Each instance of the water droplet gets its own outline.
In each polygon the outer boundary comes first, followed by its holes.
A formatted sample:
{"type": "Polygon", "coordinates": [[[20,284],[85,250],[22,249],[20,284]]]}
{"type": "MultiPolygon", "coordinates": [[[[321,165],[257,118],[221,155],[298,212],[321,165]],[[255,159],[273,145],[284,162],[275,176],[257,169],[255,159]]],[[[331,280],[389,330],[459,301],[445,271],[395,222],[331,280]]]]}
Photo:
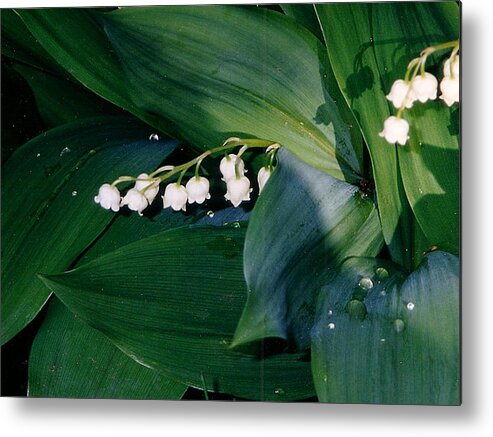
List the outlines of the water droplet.
{"type": "Polygon", "coordinates": [[[299,124],[302,126],[304,126],[304,122],[300,121],[299,124]]]}
{"type": "Polygon", "coordinates": [[[333,312],[332,310],[328,310],[328,315],[331,316],[332,316],[333,312]]]}
{"type": "Polygon", "coordinates": [[[60,155],[60,157],[71,152],[71,149],[69,147],[65,147],[61,150],[60,155]]]}
{"type": "Polygon", "coordinates": [[[368,290],[372,288],[373,288],[373,282],[370,278],[364,277],[362,278],[361,278],[358,284],[360,288],[365,289],[363,290],[368,290]]]}
{"type": "Polygon", "coordinates": [[[329,323],[327,326],[328,328],[332,330],[333,329],[335,329],[335,324],[333,323],[329,323]]]}
{"type": "Polygon", "coordinates": [[[381,338],[380,341],[381,343],[382,341],[382,343],[386,341],[386,339],[385,338],[381,338]]]}
{"type": "Polygon", "coordinates": [[[367,311],[365,304],[359,300],[355,299],[354,299],[347,303],[346,310],[350,316],[356,318],[360,320],[362,320],[366,317],[367,311]]]}
{"type": "Polygon", "coordinates": [[[240,228],[240,226],[241,226],[239,222],[234,222],[233,225],[234,228],[240,228]]]}
{"type": "Polygon", "coordinates": [[[411,311],[414,309],[415,305],[413,302],[409,302],[407,305],[407,309],[411,311]]]}
{"type": "Polygon", "coordinates": [[[375,272],[379,279],[382,280],[386,279],[389,277],[389,273],[388,272],[386,269],[382,267],[378,267],[375,272]]]}
{"type": "Polygon", "coordinates": [[[405,327],[405,323],[400,319],[395,319],[393,323],[394,330],[399,333],[403,331],[405,327]]]}
{"type": "Polygon", "coordinates": [[[386,289],[382,289],[379,294],[381,295],[379,296],[386,296],[387,294],[386,289]]]}
{"type": "Polygon", "coordinates": [[[73,197],[74,197],[78,195],[78,193],[75,189],[74,192],[73,190],[71,194],[72,196],[73,197]]]}
{"type": "Polygon", "coordinates": [[[158,134],[154,133],[153,133],[149,136],[149,140],[154,141],[159,141],[159,139],[160,139],[158,134]]]}
{"type": "Polygon", "coordinates": [[[41,153],[37,153],[36,156],[37,158],[41,157],[41,153]]]}
{"type": "Polygon", "coordinates": [[[285,394],[285,390],[282,388],[276,388],[274,391],[275,394],[279,395],[283,395],[285,394]]]}
{"type": "Polygon", "coordinates": [[[213,218],[215,214],[214,213],[213,211],[208,211],[207,214],[208,217],[213,218]]]}

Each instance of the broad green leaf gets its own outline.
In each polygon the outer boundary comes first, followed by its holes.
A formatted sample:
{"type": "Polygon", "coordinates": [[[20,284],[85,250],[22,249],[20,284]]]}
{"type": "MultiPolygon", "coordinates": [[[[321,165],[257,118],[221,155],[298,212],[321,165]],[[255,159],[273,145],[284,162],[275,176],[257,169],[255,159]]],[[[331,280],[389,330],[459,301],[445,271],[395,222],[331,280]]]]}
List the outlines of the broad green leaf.
{"type": "Polygon", "coordinates": [[[94,398],[155,399],[180,399],[188,387],[137,363],[119,350],[100,332],[90,327],[71,313],[57,298],[50,303],[48,312],[42,326],[35,339],[29,358],[29,373],[28,396],[33,397],[94,398]]]}
{"type": "Polygon", "coordinates": [[[53,127],[88,117],[108,115],[116,115],[122,111],[79,85],[63,77],[57,76],[49,72],[43,71],[31,66],[18,63],[13,65],[13,68],[22,75],[29,84],[34,94],[38,110],[44,121],[47,126],[53,127]]]}
{"type": "Polygon", "coordinates": [[[67,273],[45,277],[44,281],[70,310],[91,326],[99,330],[128,355],[143,364],[185,384],[201,388],[204,379],[207,389],[253,399],[276,400],[291,400],[307,398],[313,395],[310,366],[299,354],[281,354],[266,356],[251,355],[230,349],[231,340],[245,301],[245,288],[242,265],[242,250],[245,231],[242,227],[220,227],[200,226],[173,229],[130,244],[67,273]]]}
{"type": "Polygon", "coordinates": [[[438,251],[428,254],[416,271],[407,277],[388,262],[375,259],[351,258],[344,263],[336,277],[323,288],[319,296],[316,317],[317,322],[312,331],[312,365],[315,384],[320,401],[338,403],[412,404],[455,405],[460,404],[459,280],[459,263],[456,257],[447,253],[438,251]]]}
{"type": "Polygon", "coordinates": [[[357,188],[314,169],[296,158],[284,149],[278,153],[278,166],[258,200],[249,223],[244,252],[244,268],[248,289],[248,300],[236,332],[234,345],[250,342],[267,337],[279,337],[289,340],[293,339],[301,349],[309,346],[309,330],[312,325],[316,295],[320,287],[342,259],[349,256],[376,256],[383,244],[380,226],[376,210],[371,200],[363,197],[357,188]]]}
{"type": "MultiPolygon", "coordinates": [[[[359,123],[370,153],[383,235],[394,260],[402,265],[409,266],[411,262],[409,254],[404,251],[410,244],[409,226],[412,220],[400,176],[396,147],[388,143],[377,134],[382,130],[384,120],[391,115],[391,109],[385,96],[388,90],[382,88],[381,76],[386,73],[380,70],[375,56],[374,45],[374,29],[372,28],[371,13],[373,7],[378,5],[363,3],[338,3],[336,4],[316,4],[315,8],[322,27],[331,64],[336,78],[350,107],[359,123]]],[[[403,5],[394,5],[397,9],[403,5]]]]}
{"type": "Polygon", "coordinates": [[[313,166],[342,179],[355,180],[360,170],[359,159],[351,143],[351,136],[329,91],[327,80],[328,59],[320,42],[306,29],[284,15],[265,9],[250,7],[217,6],[205,7],[170,7],[161,8],[124,8],[103,15],[106,31],[122,63],[129,83],[128,92],[136,107],[170,120],[182,136],[198,147],[207,148],[219,145],[229,136],[256,137],[281,143],[295,155],[313,166]]]}
{"type": "MultiPolygon", "coordinates": [[[[366,174],[367,170],[364,166],[363,161],[363,150],[364,144],[359,126],[340,89],[329,61],[326,66],[326,72],[327,74],[326,81],[329,92],[337,106],[341,114],[342,118],[346,124],[351,134],[352,144],[359,161],[360,174],[366,174]]],[[[285,14],[293,18],[309,30],[324,44],[324,39],[318,18],[313,4],[301,4],[287,3],[280,5],[285,14]]],[[[320,109],[316,116],[321,120],[330,120],[330,114],[324,111],[324,107],[320,109]]]]}
{"type": "MultiPolygon", "coordinates": [[[[36,336],[29,362],[29,395],[36,397],[126,398],[151,399],[179,399],[188,386],[176,382],[145,367],[130,358],[116,347],[99,331],[91,327],[72,314],[55,298],[49,309],[40,331],[36,336]]],[[[178,226],[193,222],[197,217],[175,212],[169,209],[162,209],[157,215],[140,217],[136,214],[118,215],[109,228],[76,264],[81,265],[101,255],[117,249],[127,244],[178,226]]],[[[216,211],[213,217],[206,216],[198,221],[222,226],[226,220],[232,222],[246,218],[240,207],[216,211]]]]}
{"type": "MultiPolygon", "coordinates": [[[[410,137],[407,147],[398,147],[399,165],[406,193],[414,213],[425,234],[432,244],[457,253],[459,244],[459,127],[459,109],[456,105],[449,109],[442,101],[428,102],[424,105],[417,103],[403,115],[410,123],[410,137]]],[[[374,51],[381,72],[386,71],[382,78],[383,88],[389,90],[394,80],[403,77],[409,60],[417,56],[423,48],[459,38],[459,6],[454,2],[425,4],[413,3],[398,5],[387,3],[372,6],[372,20],[375,40],[374,51]]],[[[443,76],[443,62],[439,62],[440,56],[427,61],[428,69],[436,75],[439,81],[443,76]]]]}
{"type": "Polygon", "coordinates": [[[156,167],[175,147],[175,142],[149,141],[149,128],[131,119],[123,118],[100,117],[80,122],[76,122],[48,131],[27,143],[15,152],[2,168],[2,343],[6,342],[34,318],[49,296],[49,292],[36,277],[36,273],[62,270],[68,268],[85,247],[92,242],[114,217],[114,213],[104,210],[94,203],[94,198],[101,184],[112,181],[122,174],[136,174],[156,167]]]}

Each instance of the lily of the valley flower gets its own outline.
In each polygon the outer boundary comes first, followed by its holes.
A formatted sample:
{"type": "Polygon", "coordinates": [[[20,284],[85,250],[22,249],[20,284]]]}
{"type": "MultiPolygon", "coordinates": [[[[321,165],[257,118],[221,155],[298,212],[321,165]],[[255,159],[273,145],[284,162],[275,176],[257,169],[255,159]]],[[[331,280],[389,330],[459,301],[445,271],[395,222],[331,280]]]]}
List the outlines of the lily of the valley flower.
{"type": "Polygon", "coordinates": [[[460,72],[460,55],[456,55],[451,62],[451,58],[447,59],[447,60],[444,64],[443,73],[445,78],[446,77],[455,77],[459,78],[460,72]]]}
{"type": "Polygon", "coordinates": [[[99,204],[105,209],[109,210],[110,209],[115,212],[119,212],[120,206],[121,196],[119,190],[115,187],[109,184],[103,184],[99,189],[98,195],[94,197],[94,201],[99,204]]]}
{"type": "Polygon", "coordinates": [[[412,88],[415,98],[424,104],[427,100],[434,100],[437,96],[437,92],[438,82],[434,75],[427,72],[426,71],[423,75],[419,74],[412,81],[412,88]]]}
{"type": "Polygon", "coordinates": [[[192,204],[195,202],[201,205],[206,199],[210,199],[209,189],[210,185],[208,180],[205,177],[195,176],[187,182],[186,187],[186,191],[188,198],[188,202],[192,204]]]}
{"type": "Polygon", "coordinates": [[[147,173],[141,173],[136,179],[147,179],[149,180],[139,180],[135,182],[134,188],[142,193],[146,198],[149,203],[149,205],[153,202],[156,197],[159,190],[159,185],[160,179],[149,179],[149,176],[147,173]]]}
{"type": "Polygon", "coordinates": [[[412,108],[413,103],[416,99],[414,95],[413,90],[410,83],[408,83],[403,80],[399,79],[394,82],[389,93],[386,98],[393,103],[394,107],[398,109],[404,106],[404,104],[406,108],[412,108]]]}
{"type": "Polygon", "coordinates": [[[137,211],[140,216],[142,216],[142,212],[149,204],[149,203],[146,197],[142,192],[135,188],[130,189],[122,200],[120,206],[124,206],[127,205],[130,210],[137,211]]]}
{"type": "Polygon", "coordinates": [[[395,116],[391,116],[384,121],[384,127],[383,131],[379,133],[379,136],[385,138],[385,140],[392,144],[397,142],[401,145],[405,145],[408,139],[409,125],[407,121],[403,119],[399,118],[395,116]]]}
{"type": "Polygon", "coordinates": [[[271,171],[269,167],[262,167],[259,171],[257,177],[259,188],[259,194],[262,192],[266,183],[270,177],[272,172],[271,171]]]}
{"type": "Polygon", "coordinates": [[[227,181],[232,178],[236,176],[236,172],[235,167],[238,161],[238,167],[239,175],[241,176],[245,174],[244,164],[243,160],[235,154],[230,154],[222,159],[220,163],[220,171],[223,176],[222,180],[227,181]]]}
{"type": "Polygon", "coordinates": [[[177,183],[171,183],[166,186],[164,195],[162,196],[163,202],[163,208],[171,207],[175,211],[181,210],[186,211],[187,195],[187,191],[185,187],[177,183]]]}
{"type": "Polygon", "coordinates": [[[245,176],[241,176],[237,177],[236,176],[227,180],[227,191],[225,197],[228,201],[229,199],[235,208],[243,201],[249,201],[252,190],[250,187],[250,183],[249,179],[245,176]]]}
{"type": "Polygon", "coordinates": [[[443,71],[444,77],[440,84],[440,89],[442,93],[439,97],[449,106],[460,101],[460,85],[459,81],[460,73],[460,64],[459,55],[456,55],[451,62],[450,58],[445,62],[443,71]]]}
{"type": "Polygon", "coordinates": [[[459,102],[460,96],[460,88],[459,79],[455,77],[454,78],[450,77],[444,77],[440,84],[440,89],[442,93],[439,97],[450,107],[453,103],[459,102]]]}

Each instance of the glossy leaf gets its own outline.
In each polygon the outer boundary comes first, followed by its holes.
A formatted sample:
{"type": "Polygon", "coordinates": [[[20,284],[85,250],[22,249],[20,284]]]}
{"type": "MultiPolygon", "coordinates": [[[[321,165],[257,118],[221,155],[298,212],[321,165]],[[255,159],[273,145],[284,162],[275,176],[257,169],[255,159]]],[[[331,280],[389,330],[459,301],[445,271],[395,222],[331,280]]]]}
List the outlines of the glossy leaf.
{"type": "Polygon", "coordinates": [[[33,397],[139,399],[180,399],[188,387],[137,363],[119,350],[100,332],[90,327],[75,316],[56,299],[50,303],[48,312],[41,328],[36,337],[30,354],[28,396],[33,397]]]}
{"type": "Polygon", "coordinates": [[[244,270],[248,286],[248,300],[236,333],[234,344],[246,343],[268,337],[280,337],[288,340],[292,339],[302,348],[309,346],[309,330],[312,325],[316,293],[341,260],[349,256],[376,256],[383,244],[377,212],[371,200],[363,197],[357,188],[314,169],[283,150],[278,153],[278,166],[258,200],[249,223],[244,252],[245,262],[244,270]]]}
{"type": "Polygon", "coordinates": [[[281,143],[295,155],[312,165],[339,178],[355,179],[359,169],[358,157],[352,147],[350,134],[329,92],[326,79],[328,64],[327,56],[319,42],[310,32],[283,15],[269,10],[250,7],[215,6],[207,7],[170,7],[163,8],[124,8],[104,15],[105,29],[120,58],[130,84],[129,93],[136,106],[154,114],[158,114],[173,122],[180,134],[198,147],[207,148],[219,145],[229,136],[256,137],[281,143]]]}
{"type": "Polygon", "coordinates": [[[407,277],[393,265],[377,259],[351,258],[344,263],[336,277],[322,289],[317,307],[316,322],[312,332],[312,365],[315,384],[320,401],[339,403],[417,404],[459,405],[460,400],[459,287],[459,266],[457,257],[444,252],[433,252],[428,254],[416,271],[407,277]]]}
{"type": "Polygon", "coordinates": [[[313,395],[310,366],[299,354],[282,354],[260,357],[232,350],[229,346],[245,300],[245,287],[242,269],[243,228],[202,226],[173,229],[128,245],[64,274],[46,277],[44,281],[69,308],[83,320],[99,330],[128,355],[141,363],[184,383],[200,388],[204,379],[208,389],[253,399],[278,400],[302,399],[313,395]]]}
{"type": "Polygon", "coordinates": [[[94,203],[94,198],[101,184],[112,181],[122,174],[136,175],[143,171],[155,168],[175,147],[175,142],[149,141],[149,128],[131,119],[104,117],[68,124],[40,135],[17,150],[2,168],[2,342],[7,341],[32,320],[47,300],[49,293],[35,275],[39,272],[67,269],[75,259],[98,235],[114,217],[114,213],[104,210],[94,203]]]}

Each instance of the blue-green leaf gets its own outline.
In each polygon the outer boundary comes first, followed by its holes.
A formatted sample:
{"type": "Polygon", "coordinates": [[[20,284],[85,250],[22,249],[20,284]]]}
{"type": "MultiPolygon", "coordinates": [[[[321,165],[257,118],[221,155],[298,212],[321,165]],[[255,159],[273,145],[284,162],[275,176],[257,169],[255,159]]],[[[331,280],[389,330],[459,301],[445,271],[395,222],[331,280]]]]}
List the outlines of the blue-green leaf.
{"type": "Polygon", "coordinates": [[[265,337],[279,337],[289,340],[293,339],[302,348],[309,346],[309,331],[312,322],[316,295],[320,287],[342,259],[349,256],[376,256],[383,244],[379,220],[373,202],[355,187],[316,170],[296,158],[284,149],[278,153],[278,166],[259,198],[249,223],[244,252],[244,269],[248,287],[248,301],[235,335],[235,345],[261,339],[265,337]]]}
{"type": "Polygon", "coordinates": [[[419,268],[407,277],[390,263],[376,259],[350,258],[343,264],[337,276],[322,289],[317,307],[316,324],[312,332],[312,365],[315,384],[319,400],[324,402],[345,403],[411,404],[456,405],[460,403],[459,274],[459,263],[456,257],[444,252],[432,252],[425,257],[419,268]]]}

